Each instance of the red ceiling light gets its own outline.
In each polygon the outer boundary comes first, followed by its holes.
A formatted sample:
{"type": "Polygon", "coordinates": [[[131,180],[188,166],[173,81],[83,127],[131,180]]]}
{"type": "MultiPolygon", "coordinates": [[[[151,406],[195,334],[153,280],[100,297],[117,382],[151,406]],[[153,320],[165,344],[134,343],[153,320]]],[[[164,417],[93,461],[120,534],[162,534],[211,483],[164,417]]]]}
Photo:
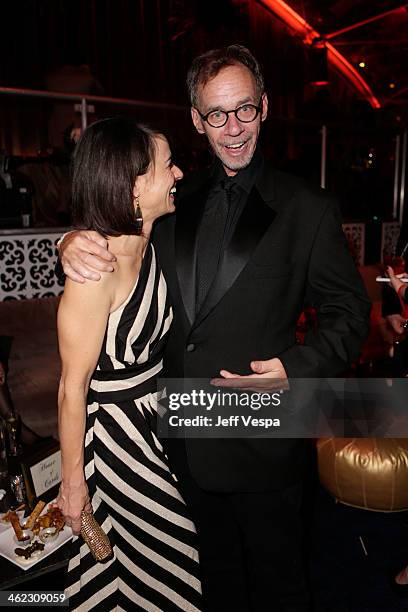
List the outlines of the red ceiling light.
{"type": "Polygon", "coordinates": [[[318,39],[322,40],[327,50],[327,56],[328,62],[340,72],[366,100],[370,103],[373,108],[381,108],[381,105],[368,84],[359,73],[337,49],[332,44],[328,42],[302,17],[298,13],[282,0],[256,0],[261,4],[272,11],[276,15],[303,40],[304,44],[311,45],[318,39]]]}

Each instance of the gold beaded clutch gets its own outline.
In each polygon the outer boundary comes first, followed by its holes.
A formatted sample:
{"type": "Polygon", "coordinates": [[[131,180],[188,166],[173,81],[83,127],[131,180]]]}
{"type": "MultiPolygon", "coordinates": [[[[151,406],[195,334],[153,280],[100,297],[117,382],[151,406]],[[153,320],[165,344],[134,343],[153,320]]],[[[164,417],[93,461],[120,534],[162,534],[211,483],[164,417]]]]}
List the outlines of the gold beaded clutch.
{"type": "Polygon", "coordinates": [[[81,516],[81,534],[84,540],[88,545],[93,556],[96,561],[101,562],[107,560],[112,554],[112,548],[108,537],[104,532],[92,514],[82,511],[81,516]]]}

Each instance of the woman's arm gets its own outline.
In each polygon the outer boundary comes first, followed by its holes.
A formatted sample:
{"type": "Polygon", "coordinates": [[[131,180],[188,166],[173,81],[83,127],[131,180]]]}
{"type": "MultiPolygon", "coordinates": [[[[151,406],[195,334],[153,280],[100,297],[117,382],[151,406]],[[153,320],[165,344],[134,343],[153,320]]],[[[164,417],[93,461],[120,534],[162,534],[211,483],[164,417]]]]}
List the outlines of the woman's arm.
{"type": "Polygon", "coordinates": [[[67,280],[58,313],[58,337],[62,368],[58,397],[59,415],[59,432],[62,460],[62,479],[57,503],[64,515],[68,524],[72,526],[74,533],[80,533],[80,514],[83,509],[91,511],[84,473],[84,437],[86,417],[86,405],[89,383],[100,353],[112,301],[112,275],[103,275],[101,282],[80,284],[67,280]]]}

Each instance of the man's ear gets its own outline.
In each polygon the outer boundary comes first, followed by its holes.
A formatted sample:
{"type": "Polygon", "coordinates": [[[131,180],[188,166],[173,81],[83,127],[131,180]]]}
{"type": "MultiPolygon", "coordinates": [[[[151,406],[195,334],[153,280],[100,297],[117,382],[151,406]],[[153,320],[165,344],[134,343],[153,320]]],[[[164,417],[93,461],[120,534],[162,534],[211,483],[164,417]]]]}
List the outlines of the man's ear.
{"type": "Polygon", "coordinates": [[[268,98],[266,93],[265,92],[262,96],[262,100],[261,104],[262,108],[261,115],[261,121],[263,121],[266,119],[268,110],[268,98]]]}
{"type": "Polygon", "coordinates": [[[193,107],[191,107],[191,115],[193,123],[196,129],[199,134],[204,134],[205,132],[203,122],[198,111],[193,107]]]}

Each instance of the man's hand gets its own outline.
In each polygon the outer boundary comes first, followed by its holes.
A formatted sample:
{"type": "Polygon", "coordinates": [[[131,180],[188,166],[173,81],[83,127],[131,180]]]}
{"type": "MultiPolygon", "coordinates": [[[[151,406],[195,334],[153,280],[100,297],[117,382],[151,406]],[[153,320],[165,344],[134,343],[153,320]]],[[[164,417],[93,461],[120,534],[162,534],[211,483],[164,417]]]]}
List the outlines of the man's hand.
{"type": "Polygon", "coordinates": [[[405,332],[406,330],[404,326],[406,320],[402,315],[398,314],[394,314],[386,316],[386,320],[392,328],[394,332],[400,335],[401,334],[405,332]]]}
{"type": "Polygon", "coordinates": [[[109,272],[113,272],[112,262],[116,261],[116,257],[108,251],[108,241],[96,232],[84,230],[70,232],[63,240],[59,247],[60,257],[65,274],[72,280],[76,282],[84,283],[86,279],[96,281],[100,281],[101,275],[98,271],[109,272]]]}
{"type": "Polygon", "coordinates": [[[265,361],[253,361],[250,365],[254,374],[244,376],[224,370],[219,371],[222,378],[212,379],[211,384],[218,387],[237,388],[255,391],[263,391],[267,392],[276,390],[289,389],[289,385],[287,381],[287,374],[281,361],[277,358],[273,358],[265,361]]]}

